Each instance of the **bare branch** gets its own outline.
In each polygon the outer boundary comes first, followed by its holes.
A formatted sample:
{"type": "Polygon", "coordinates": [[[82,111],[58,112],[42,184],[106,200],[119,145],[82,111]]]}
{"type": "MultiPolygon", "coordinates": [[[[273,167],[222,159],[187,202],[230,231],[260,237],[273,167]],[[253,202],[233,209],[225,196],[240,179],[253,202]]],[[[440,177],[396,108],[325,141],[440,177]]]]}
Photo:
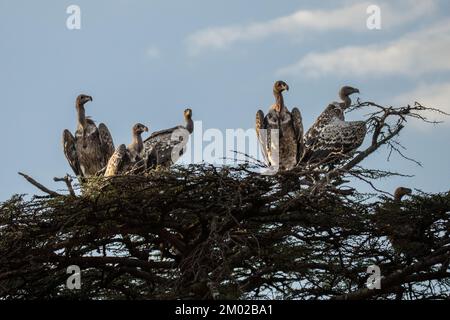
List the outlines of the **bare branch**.
{"type": "Polygon", "coordinates": [[[19,172],[18,174],[25,178],[28,182],[36,187],[40,190],[49,195],[53,197],[57,197],[62,195],[58,193],[49,189],[38,182],[29,176],[23,173],[19,172]]]}
{"type": "Polygon", "coordinates": [[[72,185],[73,180],[70,175],[67,174],[66,176],[62,178],[54,177],[54,181],[57,182],[64,182],[66,185],[71,196],[76,196],[75,192],[72,185]]]}

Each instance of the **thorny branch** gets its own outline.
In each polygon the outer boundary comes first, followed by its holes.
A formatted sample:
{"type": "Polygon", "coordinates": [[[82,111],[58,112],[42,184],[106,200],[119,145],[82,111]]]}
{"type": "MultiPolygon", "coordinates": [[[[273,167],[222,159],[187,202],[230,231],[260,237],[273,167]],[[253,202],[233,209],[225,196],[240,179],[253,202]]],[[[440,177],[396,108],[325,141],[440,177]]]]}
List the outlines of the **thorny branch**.
{"type": "Polygon", "coordinates": [[[364,180],[377,189],[374,183],[380,178],[402,175],[398,173],[363,168],[360,163],[385,144],[393,153],[402,149],[396,139],[410,117],[429,122],[421,113],[432,110],[417,104],[403,108],[383,107],[370,102],[358,103],[358,108],[376,108],[367,119],[370,135],[366,149],[334,165],[301,166],[291,171],[269,176],[259,175],[251,165],[217,168],[210,165],[193,165],[165,170],[153,170],[141,175],[118,176],[110,178],[95,177],[74,188],[70,177],[55,179],[66,184],[70,195],[63,195],[49,189],[25,174],[20,174],[49,197],[35,197],[28,200],[23,196],[15,196],[0,205],[0,299],[22,298],[175,299],[225,299],[248,298],[319,299],[410,299],[449,298],[450,224],[450,193],[430,195],[421,193],[399,203],[386,196],[375,199],[370,195],[358,193],[345,178],[351,176],[364,180]],[[66,267],[77,264],[82,270],[83,283],[81,291],[70,291],[65,287],[66,267]],[[382,290],[366,289],[367,266],[378,264],[382,273],[382,290]]]}

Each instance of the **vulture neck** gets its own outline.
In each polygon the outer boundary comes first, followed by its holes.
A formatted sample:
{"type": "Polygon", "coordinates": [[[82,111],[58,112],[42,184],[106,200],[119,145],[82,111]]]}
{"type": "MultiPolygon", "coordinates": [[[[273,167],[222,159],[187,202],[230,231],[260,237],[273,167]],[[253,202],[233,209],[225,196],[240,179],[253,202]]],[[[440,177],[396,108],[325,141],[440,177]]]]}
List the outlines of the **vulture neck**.
{"type": "Polygon", "coordinates": [[[133,132],[132,148],[138,153],[140,153],[143,149],[143,142],[141,134],[133,132]]]}
{"type": "Polygon", "coordinates": [[[192,134],[194,128],[194,124],[192,119],[191,118],[187,118],[185,119],[186,125],[185,127],[187,131],[191,134],[192,134]]]}
{"type": "Polygon", "coordinates": [[[282,93],[283,92],[275,91],[274,89],[274,94],[276,102],[275,105],[275,109],[277,112],[281,112],[283,110],[284,106],[284,99],[282,93]]]}
{"type": "Polygon", "coordinates": [[[82,104],[78,104],[76,105],[78,116],[78,123],[81,127],[85,127],[86,123],[85,109],[83,105],[82,104]]]}
{"type": "Polygon", "coordinates": [[[343,102],[343,108],[346,109],[350,107],[351,105],[351,100],[349,96],[341,96],[341,98],[343,102]]]}
{"type": "Polygon", "coordinates": [[[395,193],[394,196],[394,201],[400,203],[405,195],[401,193],[395,193]]]}

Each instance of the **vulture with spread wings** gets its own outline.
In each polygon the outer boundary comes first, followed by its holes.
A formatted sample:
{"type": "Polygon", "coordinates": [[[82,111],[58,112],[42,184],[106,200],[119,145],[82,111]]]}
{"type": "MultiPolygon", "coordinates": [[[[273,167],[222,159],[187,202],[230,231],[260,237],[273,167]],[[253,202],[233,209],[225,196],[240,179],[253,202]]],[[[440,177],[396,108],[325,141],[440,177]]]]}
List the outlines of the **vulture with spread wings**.
{"type": "Polygon", "coordinates": [[[284,81],[276,81],[273,88],[273,93],[275,97],[275,104],[271,106],[266,116],[263,111],[259,110],[256,115],[256,133],[261,146],[262,152],[268,166],[282,169],[283,170],[289,170],[295,167],[298,163],[303,152],[303,130],[302,117],[299,109],[295,108],[290,112],[284,103],[283,91],[289,91],[289,87],[284,81]]]}
{"type": "Polygon", "coordinates": [[[63,149],[66,157],[75,174],[79,177],[85,178],[95,175],[105,167],[109,159],[114,152],[114,146],[112,137],[106,125],[102,123],[97,127],[93,120],[85,116],[85,104],[90,101],[93,101],[92,97],[87,95],[81,94],[76,98],[77,122],[77,128],[74,137],[68,129],[64,130],[63,135],[63,149]]]}

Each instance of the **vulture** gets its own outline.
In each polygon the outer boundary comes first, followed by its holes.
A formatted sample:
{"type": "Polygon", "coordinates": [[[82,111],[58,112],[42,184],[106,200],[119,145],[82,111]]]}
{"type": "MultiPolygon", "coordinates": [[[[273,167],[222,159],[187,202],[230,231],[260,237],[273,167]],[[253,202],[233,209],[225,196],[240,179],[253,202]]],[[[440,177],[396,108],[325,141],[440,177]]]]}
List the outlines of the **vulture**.
{"type": "Polygon", "coordinates": [[[394,199],[386,202],[378,208],[375,218],[376,225],[381,234],[387,235],[394,249],[397,254],[404,254],[408,261],[412,261],[413,258],[419,258],[430,253],[433,243],[433,239],[426,233],[432,223],[428,217],[421,215],[416,216],[409,211],[406,205],[402,202],[404,197],[412,193],[411,189],[403,187],[398,187],[394,193],[394,199]]]}
{"type": "Polygon", "coordinates": [[[260,143],[263,155],[267,163],[271,167],[277,167],[282,170],[292,170],[298,163],[303,151],[303,130],[302,117],[298,108],[293,108],[291,113],[284,104],[283,91],[289,91],[289,86],[283,81],[276,81],[273,87],[273,93],[275,97],[275,103],[270,108],[266,116],[263,111],[258,110],[256,116],[256,131],[259,143],[260,143]]]}
{"type": "Polygon", "coordinates": [[[304,153],[301,160],[302,163],[332,163],[332,154],[350,155],[360,147],[364,140],[367,130],[365,121],[345,121],[344,111],[351,106],[350,94],[359,93],[358,89],[346,86],[340,90],[339,95],[342,101],[341,103],[337,102],[332,103],[325,109],[305,135],[304,140],[304,153]]]}
{"type": "Polygon", "coordinates": [[[123,144],[119,146],[109,160],[106,168],[105,175],[106,177],[113,176],[118,174],[125,173],[130,170],[144,165],[143,158],[143,151],[144,147],[142,138],[141,133],[148,132],[148,128],[144,125],[139,123],[133,126],[132,131],[132,143],[127,147],[123,144]]]}
{"type": "Polygon", "coordinates": [[[410,195],[412,194],[412,190],[409,188],[401,187],[399,187],[395,190],[394,195],[394,201],[399,204],[406,195],[410,195]]]}
{"type": "Polygon", "coordinates": [[[185,109],[184,112],[185,126],[181,125],[171,128],[152,133],[144,142],[144,159],[151,159],[155,157],[151,154],[157,155],[157,165],[167,168],[177,162],[180,157],[184,154],[186,146],[188,142],[189,136],[194,131],[194,124],[192,118],[192,109],[185,109]]]}
{"type": "Polygon", "coordinates": [[[102,123],[97,127],[94,121],[85,115],[85,104],[90,101],[93,101],[92,97],[87,95],[81,94],[76,98],[77,122],[77,128],[74,137],[68,129],[64,130],[63,135],[63,147],[64,153],[69,163],[75,174],[79,177],[89,177],[95,175],[106,166],[107,162],[114,152],[114,146],[112,137],[106,125],[102,123]]]}

